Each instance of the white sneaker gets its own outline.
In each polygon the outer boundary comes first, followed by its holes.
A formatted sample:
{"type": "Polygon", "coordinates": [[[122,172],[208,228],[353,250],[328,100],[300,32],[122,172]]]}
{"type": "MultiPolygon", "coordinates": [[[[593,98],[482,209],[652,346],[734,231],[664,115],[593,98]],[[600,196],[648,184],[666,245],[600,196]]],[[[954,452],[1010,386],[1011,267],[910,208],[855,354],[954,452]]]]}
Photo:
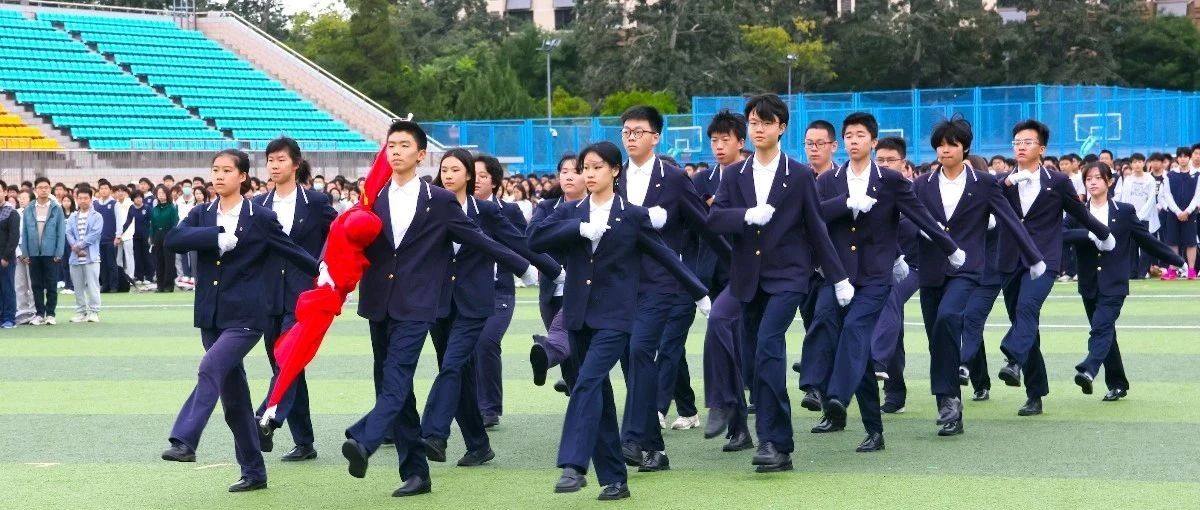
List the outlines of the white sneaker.
{"type": "Polygon", "coordinates": [[[687,417],[681,416],[677,418],[671,426],[672,429],[679,430],[685,430],[700,427],[700,421],[698,415],[693,415],[695,416],[687,417]]]}
{"type": "Polygon", "coordinates": [[[667,427],[666,420],[666,416],[662,413],[657,413],[660,426],[660,429],[666,429],[667,427]]]}
{"type": "Polygon", "coordinates": [[[84,314],[75,314],[70,321],[72,323],[80,323],[85,321],[88,315],[84,314]]]}
{"type": "Polygon", "coordinates": [[[44,324],[47,325],[56,325],[56,321],[55,316],[47,316],[44,320],[44,324]]]}
{"type": "Polygon", "coordinates": [[[886,372],[878,371],[874,373],[875,377],[877,381],[887,381],[891,378],[889,376],[886,372]]]}
{"type": "Polygon", "coordinates": [[[40,316],[36,316],[30,320],[28,324],[34,326],[38,326],[43,325],[45,324],[45,320],[40,316]]]}
{"type": "Polygon", "coordinates": [[[99,319],[98,313],[89,313],[86,317],[86,321],[89,322],[96,323],[100,322],[100,317],[99,319]]]}
{"type": "Polygon", "coordinates": [[[1057,278],[1058,283],[1059,282],[1067,282],[1071,281],[1071,277],[1068,275],[1064,274],[1057,278]]]}
{"type": "Polygon", "coordinates": [[[75,292],[71,289],[67,289],[65,288],[60,291],[60,294],[67,295],[73,295],[74,293],[75,292]]]}

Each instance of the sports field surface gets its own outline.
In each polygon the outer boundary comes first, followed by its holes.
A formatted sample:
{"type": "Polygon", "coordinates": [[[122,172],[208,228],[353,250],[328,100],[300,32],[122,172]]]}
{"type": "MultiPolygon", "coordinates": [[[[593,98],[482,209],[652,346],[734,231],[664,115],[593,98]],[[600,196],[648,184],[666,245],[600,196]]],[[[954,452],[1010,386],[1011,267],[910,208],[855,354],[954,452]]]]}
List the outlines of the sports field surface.
{"type": "MultiPolygon", "coordinates": [[[[965,402],[965,436],[937,438],[934,401],[928,394],[928,359],[916,298],[907,304],[908,398],[906,413],[885,416],[887,451],[867,455],[853,452],[863,433],[854,404],[845,433],[809,434],[819,415],[800,409],[795,373],[788,371],[796,433],[795,472],[755,475],[749,461],[754,451],[721,453],[723,439],[703,440],[702,430],[664,431],[672,471],[630,475],[632,499],[613,503],[594,501],[599,489],[594,476],[579,494],[553,494],[559,471],[554,465],[566,399],[548,386],[534,387],[527,358],[531,334],[542,332],[533,289],[519,289],[517,314],[504,341],[505,414],[499,427],[490,432],[497,458],[483,467],[459,468],[452,464],[463,452],[461,437],[452,432],[447,464],[432,463],[433,494],[401,500],[389,496],[399,484],[394,449],[385,446],[374,456],[366,479],[350,478],[340,451],[344,429],[374,405],[367,323],[350,312],[338,319],[308,374],[320,458],[304,463],[282,463],[277,459],[292,446],[286,427],[276,433],[275,452],[266,454],[270,489],[231,495],[225,488],[238,478],[231,436],[217,407],[191,465],[159,460],[176,412],[193,385],[202,347],[192,322],[191,293],[105,295],[100,324],[71,324],[73,297],[60,295],[57,326],[21,327],[0,334],[0,509],[117,509],[482,508],[572,508],[610,505],[667,508],[856,508],[885,509],[1200,508],[1200,307],[1200,282],[1135,282],[1119,323],[1118,335],[1132,387],[1126,400],[1103,404],[1103,376],[1097,377],[1096,394],[1085,397],[1070,379],[1086,348],[1087,325],[1074,284],[1058,284],[1042,313],[1043,346],[1052,384],[1042,417],[1017,417],[1024,390],[1006,387],[995,376],[1001,361],[998,345],[1006,326],[1001,300],[990,318],[986,336],[993,387],[991,402],[965,402]]],[[[245,361],[255,399],[265,394],[270,369],[261,344],[245,361]]],[[[701,399],[703,320],[698,318],[688,342],[693,386],[701,399]]],[[[436,372],[433,347],[426,344],[415,384],[420,407],[436,372]]],[[[788,335],[792,361],[798,357],[803,329],[798,321],[788,335]]],[[[625,400],[619,368],[613,373],[618,402],[625,400]]]]}

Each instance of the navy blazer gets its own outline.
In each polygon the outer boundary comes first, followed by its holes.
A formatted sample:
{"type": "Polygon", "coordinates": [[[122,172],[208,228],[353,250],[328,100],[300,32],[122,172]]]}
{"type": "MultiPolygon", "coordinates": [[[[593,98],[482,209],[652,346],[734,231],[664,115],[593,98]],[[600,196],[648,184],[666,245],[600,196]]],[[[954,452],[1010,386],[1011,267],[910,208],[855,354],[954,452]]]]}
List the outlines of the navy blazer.
{"type": "Polygon", "coordinates": [[[914,183],[915,193],[935,219],[966,254],[966,260],[963,266],[956,270],[951,267],[941,248],[923,237],[920,241],[920,287],[940,287],[947,277],[964,277],[980,283],[984,274],[987,256],[987,242],[989,214],[996,216],[997,228],[1002,227],[1013,232],[1013,242],[1020,253],[1012,258],[1022,257],[1028,266],[1044,259],[1042,253],[1022,226],[995,177],[985,172],[977,171],[967,165],[961,178],[965,179],[964,191],[950,218],[946,218],[940,192],[940,169],[921,176],[914,183]]]}
{"type": "MultiPolygon", "coordinates": [[[[526,230],[527,236],[535,226],[542,223],[558,208],[572,203],[564,197],[554,199],[542,200],[535,206],[526,230]]],[[[538,300],[541,307],[548,308],[556,290],[555,280],[542,273],[539,277],[539,293],[538,300]]],[[[559,251],[552,251],[545,254],[556,260],[560,265],[565,258],[559,251]]]]}
{"type": "Polygon", "coordinates": [[[584,328],[609,329],[630,333],[636,310],[642,258],[651,258],[678,280],[685,292],[697,301],[707,295],[707,289],[679,259],[678,254],[665,244],[660,233],[652,227],[646,208],[630,204],[620,196],[614,196],[607,229],[593,254],[590,240],[581,236],[579,231],[580,223],[590,221],[590,198],[568,203],[558,208],[543,222],[531,224],[530,247],[539,252],[559,251],[567,269],[563,301],[563,312],[566,327],[572,331],[584,328]]]}
{"type": "MultiPolygon", "coordinates": [[[[690,264],[695,268],[697,274],[705,284],[711,286],[716,283],[713,279],[719,270],[723,270],[724,274],[728,275],[729,257],[721,258],[707,243],[700,241],[699,236],[698,236],[689,243],[694,249],[694,254],[685,254],[685,258],[691,256],[690,264]]],[[[725,173],[724,169],[719,164],[713,168],[697,172],[692,178],[693,183],[705,206],[706,215],[709,208],[708,200],[715,197],[719,189],[719,185],[725,173]]]]}
{"type": "MultiPolygon", "coordinates": [[[[331,205],[329,196],[322,192],[306,190],[298,185],[294,218],[289,236],[294,242],[315,258],[320,259],[330,226],[338,214],[331,205]]],[[[278,273],[281,278],[271,278],[266,297],[270,315],[278,316],[294,312],[296,301],[302,292],[314,288],[315,280],[281,257],[273,257],[267,263],[266,272],[273,275],[278,273]]],[[[275,193],[272,191],[254,199],[256,204],[268,209],[272,209],[275,193]]]]}
{"type": "Polygon", "coordinates": [[[239,238],[236,247],[223,255],[219,252],[217,239],[223,228],[217,225],[218,199],[209,204],[194,207],[180,224],[167,232],[164,242],[165,248],[178,253],[197,252],[194,318],[194,327],[210,329],[248,328],[261,330],[265,328],[268,309],[264,304],[264,297],[276,278],[267,268],[272,258],[281,257],[312,278],[319,272],[317,260],[284,233],[274,212],[244,199],[235,235],[239,238]]]}
{"type": "MultiPolygon", "coordinates": [[[[998,174],[996,178],[1011,206],[1042,255],[1048,271],[1056,271],[1060,268],[1064,211],[1103,240],[1109,235],[1108,227],[1091,217],[1083,203],[1079,199],[1069,177],[1060,172],[1040,168],[1041,178],[1041,189],[1027,213],[1023,214],[1018,186],[1006,186],[1003,181],[1012,173],[998,174]]],[[[1014,229],[1004,229],[1000,234],[998,269],[1003,273],[1013,273],[1029,265],[1021,265],[1013,237],[1014,229]]]]}
{"type": "Polygon", "coordinates": [[[773,216],[766,226],[749,225],[744,221],[746,210],[757,205],[753,176],[752,156],[735,167],[728,168],[708,216],[707,223],[712,232],[730,236],[733,246],[729,285],[732,295],[743,302],[750,302],[760,289],[771,294],[786,292],[809,293],[811,275],[820,265],[827,281],[838,282],[847,278],[842,262],[829,237],[821,212],[814,170],[782,154],[766,202],[776,208],[773,216]]]}
{"type": "MultiPolygon", "coordinates": [[[[523,237],[528,227],[526,220],[522,211],[516,204],[499,199],[498,195],[493,195],[490,202],[499,206],[503,215],[508,221],[512,225],[521,232],[523,237]]],[[[494,284],[495,290],[498,295],[515,295],[515,281],[514,276],[520,276],[502,270],[498,266],[495,270],[496,275],[494,284]]]]}
{"type": "MultiPolygon", "coordinates": [[[[659,231],[664,243],[675,252],[678,259],[684,251],[688,238],[693,235],[698,235],[721,257],[728,259],[730,252],[729,242],[707,230],[705,223],[707,207],[700,197],[686,172],[655,157],[655,163],[642,207],[647,208],[657,206],[667,210],[667,221],[659,231]]],[[[675,295],[685,292],[679,281],[660,263],[650,257],[643,257],[639,293],[675,295]]],[[[617,177],[618,195],[627,200],[626,176],[629,166],[627,162],[617,177]]]]}
{"type": "Polygon", "coordinates": [[[1133,256],[1135,244],[1154,256],[1180,267],[1186,263],[1178,254],[1149,233],[1146,224],[1138,220],[1135,208],[1131,204],[1109,200],[1108,219],[1107,225],[1116,242],[1115,249],[1102,253],[1089,238],[1087,229],[1072,217],[1064,221],[1063,240],[1075,244],[1078,263],[1078,291],[1081,296],[1093,299],[1100,295],[1109,296],[1124,296],[1129,294],[1129,283],[1132,262],[1137,259],[1133,256]]]}
{"type": "MultiPolygon", "coordinates": [[[[449,264],[452,258],[452,241],[474,248],[522,274],[528,269],[528,263],[518,255],[485,235],[466,215],[453,193],[422,181],[412,222],[397,247],[390,221],[389,184],[380,191],[373,212],[383,221],[382,233],[364,250],[370,264],[363,276],[360,290],[358,314],[371,321],[385,320],[430,322],[437,318],[449,264]]],[[[490,281],[486,288],[493,288],[490,281]]]]}
{"type": "Polygon", "coordinates": [[[697,172],[691,178],[694,186],[703,201],[707,202],[708,199],[716,196],[720,184],[724,175],[721,164],[717,164],[715,167],[697,172]]]}
{"type": "MultiPolygon", "coordinates": [[[[452,255],[444,284],[447,291],[442,293],[437,318],[450,316],[452,300],[460,315],[471,318],[486,318],[494,314],[495,306],[496,278],[512,280],[512,274],[519,270],[524,273],[522,267],[511,265],[514,260],[497,260],[477,249],[463,245],[456,254],[452,255]]],[[[489,201],[478,201],[472,196],[467,196],[466,216],[490,238],[516,253],[526,269],[530,263],[552,279],[561,271],[561,266],[548,256],[536,254],[528,248],[525,234],[508,221],[498,205],[489,201]]]]}
{"type": "Polygon", "coordinates": [[[823,219],[828,223],[828,231],[851,282],[855,285],[891,285],[893,281],[892,270],[896,256],[895,248],[899,243],[899,222],[901,213],[929,236],[945,256],[954,253],[959,247],[935,221],[923,203],[916,198],[911,183],[898,172],[879,166],[872,162],[869,167],[866,194],[877,201],[869,212],[856,215],[847,207],[849,163],[833,171],[822,174],[816,179],[823,219]]]}
{"type": "Polygon", "coordinates": [[[101,232],[100,242],[105,246],[112,245],[116,234],[116,226],[115,211],[116,201],[111,199],[107,204],[102,203],[98,200],[93,201],[94,208],[101,216],[103,220],[103,226],[101,232]]]}

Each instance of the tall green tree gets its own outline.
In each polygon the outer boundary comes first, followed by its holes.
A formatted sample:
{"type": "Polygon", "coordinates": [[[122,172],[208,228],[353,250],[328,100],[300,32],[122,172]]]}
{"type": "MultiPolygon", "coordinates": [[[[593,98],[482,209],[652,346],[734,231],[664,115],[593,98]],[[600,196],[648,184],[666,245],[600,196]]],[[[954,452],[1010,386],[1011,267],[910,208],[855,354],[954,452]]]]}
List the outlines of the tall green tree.
{"type": "Polygon", "coordinates": [[[1189,18],[1163,15],[1147,22],[1145,26],[1118,41],[1114,48],[1118,59],[1117,68],[1121,79],[1130,86],[1185,90],[1200,90],[1200,32],[1189,18]]]}

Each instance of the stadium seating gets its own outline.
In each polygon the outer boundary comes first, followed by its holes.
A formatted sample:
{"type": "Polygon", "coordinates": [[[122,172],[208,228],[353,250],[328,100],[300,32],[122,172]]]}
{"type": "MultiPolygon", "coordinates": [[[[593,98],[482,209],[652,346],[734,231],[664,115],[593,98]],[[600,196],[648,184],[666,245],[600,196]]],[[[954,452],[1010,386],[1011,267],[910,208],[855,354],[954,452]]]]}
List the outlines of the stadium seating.
{"type": "Polygon", "coordinates": [[[47,138],[36,128],[26,125],[22,119],[16,115],[7,112],[4,107],[0,105],[0,149],[57,149],[61,147],[56,140],[47,138]]]}

